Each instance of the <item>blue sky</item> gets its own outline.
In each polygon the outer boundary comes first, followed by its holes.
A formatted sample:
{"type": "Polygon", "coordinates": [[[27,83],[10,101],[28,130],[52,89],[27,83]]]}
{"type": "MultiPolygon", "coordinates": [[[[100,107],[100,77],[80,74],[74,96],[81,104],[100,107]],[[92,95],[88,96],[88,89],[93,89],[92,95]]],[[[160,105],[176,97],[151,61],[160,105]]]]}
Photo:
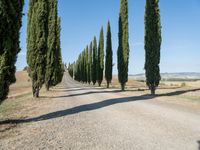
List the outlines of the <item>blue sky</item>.
{"type": "MultiPolygon", "coordinates": [[[[200,0],[188,0],[183,2],[183,0],[160,0],[161,21],[162,27],[162,37],[161,62],[160,67],[162,72],[200,72],[200,0]]],[[[114,73],[117,74],[117,60],[118,34],[118,20],[120,0],[59,0],[59,13],[62,22],[61,41],[62,53],[64,62],[73,62],[81,51],[90,43],[96,35],[98,40],[101,26],[104,26],[104,37],[106,33],[107,22],[110,20],[111,24],[114,59],[115,66],[114,69],[114,73]]],[[[129,74],[144,73],[144,14],[145,0],[129,0],[129,33],[130,55],[129,74]]],[[[27,16],[28,0],[25,0],[23,23],[21,30],[21,38],[20,36],[22,50],[18,56],[18,60],[16,65],[18,70],[21,70],[26,64],[26,32],[27,16]]]]}

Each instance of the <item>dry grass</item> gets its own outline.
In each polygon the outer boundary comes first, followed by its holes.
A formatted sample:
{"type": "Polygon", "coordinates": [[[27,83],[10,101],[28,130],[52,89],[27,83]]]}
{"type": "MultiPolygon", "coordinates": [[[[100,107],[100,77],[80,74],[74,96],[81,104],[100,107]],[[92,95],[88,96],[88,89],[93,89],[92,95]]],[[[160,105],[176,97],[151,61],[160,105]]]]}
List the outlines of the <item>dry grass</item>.
{"type": "MultiPolygon", "coordinates": [[[[167,94],[175,93],[171,97],[173,97],[173,99],[177,99],[183,101],[185,100],[191,102],[199,103],[200,101],[200,81],[161,81],[159,86],[156,92],[158,94],[164,95],[165,93],[167,97],[167,94]],[[193,91],[194,89],[198,89],[194,91],[193,91]],[[178,94],[176,94],[177,91],[178,94]],[[180,92],[183,91],[185,92],[180,92]],[[179,94],[180,93],[182,94],[179,94]]],[[[136,91],[141,92],[144,94],[149,94],[150,92],[144,81],[142,81],[134,80],[133,78],[129,78],[129,80],[126,85],[126,89],[130,91],[136,91]]],[[[120,88],[120,84],[119,84],[117,76],[115,75],[113,78],[111,86],[113,88],[120,88]]],[[[104,80],[102,86],[106,87],[106,83],[104,80]]]]}
{"type": "Polygon", "coordinates": [[[15,84],[11,85],[10,90],[8,97],[11,98],[11,97],[15,97],[29,93],[31,93],[31,79],[29,77],[27,72],[25,71],[18,71],[20,72],[16,72],[16,79],[17,79],[15,84]]]}
{"type": "MultiPolygon", "coordinates": [[[[145,83],[141,81],[137,81],[131,78],[130,78],[126,85],[126,87],[130,89],[131,88],[145,88],[146,89],[145,83]]],[[[120,88],[120,85],[118,81],[118,77],[115,75],[114,74],[111,85],[109,85],[113,88],[120,88]]],[[[104,86],[106,86],[106,81],[104,80],[102,84],[104,86]]]]}

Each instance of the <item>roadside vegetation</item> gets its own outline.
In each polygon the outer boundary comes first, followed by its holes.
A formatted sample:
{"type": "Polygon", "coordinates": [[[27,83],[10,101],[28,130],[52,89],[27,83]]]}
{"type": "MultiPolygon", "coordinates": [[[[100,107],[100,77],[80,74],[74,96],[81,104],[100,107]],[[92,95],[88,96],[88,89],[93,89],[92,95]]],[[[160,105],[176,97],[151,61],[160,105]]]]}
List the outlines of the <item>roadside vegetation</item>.
{"type": "MultiPolygon", "coordinates": [[[[145,28],[144,42],[145,48],[145,62],[144,66],[145,72],[145,79],[141,80],[134,80],[128,75],[129,67],[129,54],[130,50],[129,45],[129,19],[128,0],[120,0],[120,5],[118,23],[118,37],[117,62],[118,76],[113,76],[113,65],[112,30],[112,26],[108,20],[107,25],[106,34],[104,38],[104,30],[102,25],[98,40],[96,35],[85,47],[74,62],[68,65],[68,72],[73,79],[82,83],[96,85],[97,83],[99,87],[114,88],[118,88],[122,91],[129,90],[133,88],[137,91],[143,92],[147,90],[150,90],[151,95],[155,95],[158,88],[158,96],[160,93],[160,89],[165,88],[173,89],[177,88],[190,89],[191,85],[194,81],[196,83],[199,81],[186,79],[185,80],[173,79],[162,80],[160,73],[160,50],[162,42],[161,25],[159,2],[158,0],[146,0],[144,20],[145,28]]],[[[61,19],[58,15],[58,0],[50,0],[52,1],[43,0],[37,1],[33,0],[29,0],[29,4],[27,26],[27,60],[28,66],[23,69],[27,71],[30,78],[26,79],[28,83],[26,87],[29,91],[17,91],[22,94],[16,95],[13,97],[17,99],[29,95],[32,91],[32,96],[37,99],[40,95],[40,89],[48,91],[52,88],[61,83],[66,66],[63,63],[61,51],[61,43],[60,39],[61,31],[61,19]]],[[[17,55],[20,51],[19,42],[19,33],[21,25],[22,12],[24,1],[13,2],[7,7],[6,1],[2,0],[0,12],[1,12],[0,18],[2,22],[0,29],[0,34],[6,37],[0,39],[1,44],[0,61],[0,104],[8,97],[13,94],[12,85],[17,80],[15,75],[16,69],[15,64],[17,59],[17,55]],[[13,16],[13,12],[17,12],[14,18],[13,16]],[[11,38],[13,34],[15,38],[11,38]],[[5,26],[8,28],[5,31],[5,26]]],[[[11,104],[11,108],[17,106],[17,104],[11,104]]],[[[20,79],[20,86],[24,86],[20,79]]],[[[192,96],[188,99],[197,99],[192,96]]],[[[7,106],[1,111],[3,112],[8,107],[7,106]]]]}

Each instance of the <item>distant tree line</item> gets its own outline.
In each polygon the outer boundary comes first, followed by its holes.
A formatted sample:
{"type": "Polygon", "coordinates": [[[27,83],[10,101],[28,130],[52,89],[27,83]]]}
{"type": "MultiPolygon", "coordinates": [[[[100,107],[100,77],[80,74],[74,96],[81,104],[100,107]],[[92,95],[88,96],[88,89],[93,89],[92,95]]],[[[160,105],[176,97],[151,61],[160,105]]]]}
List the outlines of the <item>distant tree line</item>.
{"type": "MultiPolygon", "coordinates": [[[[89,48],[87,45],[86,47],[79,56],[75,63],[69,68],[70,75],[77,81],[90,84],[92,82],[94,86],[97,82],[100,87],[103,80],[103,75],[105,71],[105,78],[108,88],[112,80],[113,60],[111,33],[110,22],[108,22],[107,31],[106,42],[106,46],[105,67],[104,64],[104,40],[103,27],[101,28],[98,47],[97,46],[97,41],[95,36],[93,42],[91,42],[89,48]]],[[[146,0],[145,13],[145,63],[146,79],[146,83],[150,90],[152,95],[154,95],[155,91],[158,86],[161,79],[159,66],[160,62],[161,35],[161,26],[160,19],[159,0],[146,0]]],[[[128,0],[120,0],[120,10],[118,23],[119,27],[118,38],[117,63],[118,73],[118,79],[121,86],[121,90],[123,91],[125,90],[125,86],[128,81],[129,54],[130,51],[129,46],[129,37],[128,14],[128,0]]]]}
{"type": "Polygon", "coordinates": [[[105,70],[105,78],[107,82],[107,88],[111,82],[112,78],[113,56],[112,48],[111,31],[110,22],[108,21],[107,29],[106,48],[106,59],[104,64],[104,36],[103,27],[101,28],[99,38],[99,42],[97,47],[97,40],[95,36],[93,40],[89,43],[91,44],[86,46],[86,47],[81,53],[76,61],[76,62],[71,65],[69,65],[68,70],[69,74],[76,80],[80,82],[96,85],[94,84],[98,83],[98,86],[101,86],[104,76],[104,68],[105,70]]]}

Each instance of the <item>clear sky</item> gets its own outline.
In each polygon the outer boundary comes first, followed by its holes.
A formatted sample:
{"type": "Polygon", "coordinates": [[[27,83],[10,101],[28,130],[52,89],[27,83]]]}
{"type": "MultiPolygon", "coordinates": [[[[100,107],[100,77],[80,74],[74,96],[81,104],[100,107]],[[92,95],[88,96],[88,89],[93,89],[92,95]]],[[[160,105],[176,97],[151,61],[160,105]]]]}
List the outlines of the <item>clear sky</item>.
{"type": "MultiPolygon", "coordinates": [[[[162,72],[200,72],[200,0],[160,0],[161,21],[162,27],[162,38],[161,61],[160,67],[162,72]]],[[[59,4],[59,14],[61,17],[62,25],[61,38],[63,61],[67,63],[75,61],[78,55],[95,36],[99,37],[99,33],[102,25],[104,28],[104,37],[106,33],[107,22],[110,20],[111,24],[114,59],[115,66],[114,69],[114,73],[117,74],[117,60],[118,34],[118,21],[120,0],[58,0],[59,4]]],[[[129,74],[144,73],[144,16],[145,0],[129,0],[129,31],[130,55],[129,74]]],[[[20,36],[22,50],[18,56],[17,69],[20,70],[26,65],[26,30],[27,18],[28,0],[25,0],[23,23],[21,30],[21,38],[20,36]]]]}

